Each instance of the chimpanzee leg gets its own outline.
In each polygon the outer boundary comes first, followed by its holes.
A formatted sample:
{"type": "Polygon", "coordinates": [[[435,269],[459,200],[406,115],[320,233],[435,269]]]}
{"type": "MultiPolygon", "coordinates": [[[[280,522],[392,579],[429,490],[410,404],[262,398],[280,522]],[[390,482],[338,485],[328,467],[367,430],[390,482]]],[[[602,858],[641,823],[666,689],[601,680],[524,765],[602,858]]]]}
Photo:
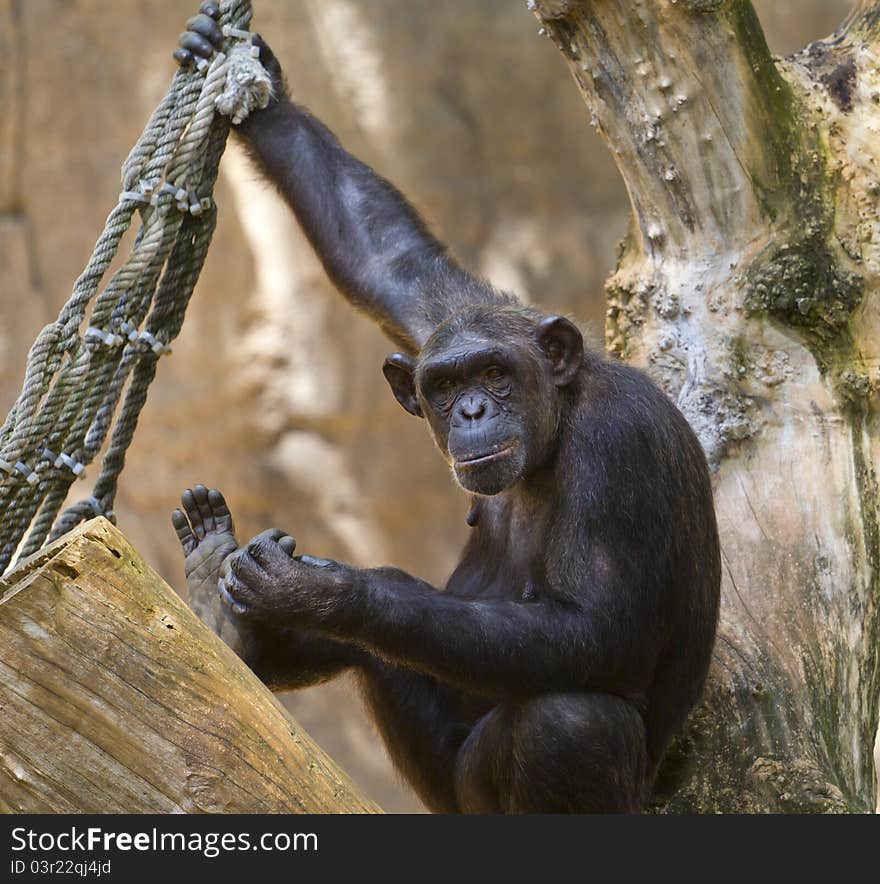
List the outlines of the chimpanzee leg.
{"type": "Polygon", "coordinates": [[[455,758],[470,729],[459,717],[459,692],[444,685],[429,677],[376,660],[372,660],[359,669],[363,696],[395,766],[429,809],[437,813],[459,813],[455,791],[455,758]]]}
{"type": "Polygon", "coordinates": [[[618,697],[599,693],[553,694],[498,706],[478,723],[460,750],[456,764],[456,789],[460,810],[473,813],[566,813],[639,812],[644,799],[646,768],[645,730],[641,715],[631,703],[618,697]]]}

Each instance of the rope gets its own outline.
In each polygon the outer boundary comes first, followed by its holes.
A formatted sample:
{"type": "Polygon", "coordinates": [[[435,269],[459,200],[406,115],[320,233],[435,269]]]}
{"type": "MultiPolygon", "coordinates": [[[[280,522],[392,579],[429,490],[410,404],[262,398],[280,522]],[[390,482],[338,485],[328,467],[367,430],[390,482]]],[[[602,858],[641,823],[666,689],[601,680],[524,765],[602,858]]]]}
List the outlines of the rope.
{"type": "Polygon", "coordinates": [[[57,319],[42,330],[29,353],[22,390],[0,431],[0,576],[8,569],[17,552],[19,561],[95,514],[114,519],[112,510],[119,477],[160,359],[179,332],[216,226],[216,208],[212,196],[231,121],[239,123],[254,109],[268,105],[272,85],[246,30],[252,17],[250,0],[221,0],[219,22],[227,41],[212,60],[178,70],[167,93],[123,165],[120,202],[111,212],[90,259],[57,319]],[[92,496],[59,513],[71,486],[102,450],[109,434],[110,440],[92,496]],[[141,226],[129,256],[100,292],[99,288],[137,212],[141,226]]]}

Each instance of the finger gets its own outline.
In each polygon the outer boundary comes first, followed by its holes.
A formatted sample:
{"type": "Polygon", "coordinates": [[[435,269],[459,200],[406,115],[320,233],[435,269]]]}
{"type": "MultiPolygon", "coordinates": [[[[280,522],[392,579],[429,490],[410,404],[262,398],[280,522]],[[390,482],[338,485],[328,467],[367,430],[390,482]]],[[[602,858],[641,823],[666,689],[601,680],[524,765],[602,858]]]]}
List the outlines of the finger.
{"type": "Polygon", "coordinates": [[[210,505],[207,488],[202,484],[197,484],[193,489],[193,493],[201,518],[204,528],[206,534],[214,532],[216,527],[213,510],[210,505]]]}
{"type": "Polygon", "coordinates": [[[278,541],[279,546],[285,554],[292,557],[296,547],[296,540],[288,535],[278,541]]]}
{"type": "Polygon", "coordinates": [[[193,63],[194,59],[192,54],[188,49],[179,48],[173,52],[173,59],[181,66],[185,66],[193,63]]]}
{"type": "Polygon", "coordinates": [[[218,4],[212,0],[205,0],[200,7],[200,12],[215,19],[219,17],[220,10],[218,4]]]}
{"type": "Polygon", "coordinates": [[[185,515],[180,509],[176,509],[172,514],[172,524],[186,556],[190,555],[198,544],[193,534],[188,520],[185,515]]]}
{"type": "Polygon", "coordinates": [[[275,55],[271,48],[265,41],[260,34],[252,34],[252,44],[258,47],[260,51],[260,59],[267,68],[271,62],[275,61],[275,55]]]}
{"type": "Polygon", "coordinates": [[[217,530],[221,532],[225,532],[234,533],[234,526],[232,516],[224,497],[218,489],[213,489],[208,492],[208,501],[213,513],[217,530]]]}
{"type": "Polygon", "coordinates": [[[299,561],[308,566],[323,568],[329,567],[335,564],[333,561],[321,558],[311,557],[313,556],[304,555],[297,558],[299,561]]]}
{"type": "Polygon", "coordinates": [[[287,536],[286,532],[277,529],[273,529],[262,533],[251,540],[247,547],[248,554],[254,558],[257,562],[262,563],[270,560],[281,552],[278,545],[278,541],[287,536]]]}
{"type": "Polygon", "coordinates": [[[205,531],[200,511],[192,489],[186,489],[181,497],[182,508],[186,514],[191,524],[193,532],[198,540],[203,540],[205,536],[205,531]]]}
{"type": "Polygon", "coordinates": [[[283,537],[287,536],[287,532],[280,529],[271,529],[262,532],[254,537],[251,541],[249,545],[269,541],[276,543],[283,537]]]}
{"type": "Polygon", "coordinates": [[[200,35],[190,31],[186,31],[179,36],[179,46],[189,51],[195,56],[210,59],[214,54],[215,50],[211,43],[200,35]]]}
{"type": "Polygon", "coordinates": [[[220,28],[216,22],[206,14],[200,14],[190,19],[187,23],[187,29],[196,33],[203,37],[213,44],[215,48],[219,48],[222,44],[223,38],[223,34],[220,28]]]}
{"type": "Polygon", "coordinates": [[[249,608],[246,604],[237,600],[230,591],[225,580],[221,579],[218,583],[218,588],[221,599],[233,612],[239,615],[248,614],[249,608]]]}
{"type": "Polygon", "coordinates": [[[258,559],[251,553],[250,544],[246,550],[242,550],[229,556],[224,563],[223,575],[230,583],[230,577],[246,586],[262,584],[267,580],[267,576],[258,559]]]}

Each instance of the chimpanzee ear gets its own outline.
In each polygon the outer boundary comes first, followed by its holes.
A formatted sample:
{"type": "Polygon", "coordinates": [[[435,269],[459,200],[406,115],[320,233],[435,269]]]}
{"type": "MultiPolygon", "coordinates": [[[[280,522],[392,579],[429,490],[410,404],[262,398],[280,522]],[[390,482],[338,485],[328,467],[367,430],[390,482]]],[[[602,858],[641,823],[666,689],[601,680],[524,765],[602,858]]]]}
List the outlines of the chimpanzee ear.
{"type": "Polygon", "coordinates": [[[582,334],[573,323],[563,317],[557,315],[544,318],[538,325],[536,333],[538,343],[550,363],[554,381],[558,387],[567,385],[575,378],[583,362],[584,347],[582,334]]]}
{"type": "Polygon", "coordinates": [[[423,415],[416,393],[414,379],[415,362],[412,358],[398,353],[387,357],[383,366],[383,373],[389,384],[396,398],[406,411],[417,417],[422,417],[423,415]]]}

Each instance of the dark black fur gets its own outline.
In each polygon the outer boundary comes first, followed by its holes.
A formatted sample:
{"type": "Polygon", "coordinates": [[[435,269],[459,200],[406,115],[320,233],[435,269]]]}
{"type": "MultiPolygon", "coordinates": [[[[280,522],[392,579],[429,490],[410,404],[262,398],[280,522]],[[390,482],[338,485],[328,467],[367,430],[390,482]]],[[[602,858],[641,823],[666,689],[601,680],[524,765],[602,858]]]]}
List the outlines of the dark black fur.
{"type": "MultiPolygon", "coordinates": [[[[640,808],[666,746],[702,692],[714,639],[720,584],[719,550],[708,470],[700,445],[679,411],[642,373],[585,350],[572,323],[519,305],[459,268],[396,189],[344,151],[326,127],[281,95],[240,129],[251,151],[292,207],[338,288],[357,306],[368,311],[406,351],[387,360],[385,373],[403,407],[427,418],[435,439],[464,487],[474,492],[470,540],[444,591],[395,569],[360,570],[335,562],[291,557],[274,536],[262,535],[228,559],[221,590],[246,632],[245,657],[260,677],[278,690],[316,682],[349,668],[358,670],[364,695],[395,764],[431,810],[452,812],[636,811],[640,808]]],[[[282,86],[277,63],[265,47],[264,59],[282,86]]],[[[192,38],[184,47],[201,55],[192,38]]]]}

